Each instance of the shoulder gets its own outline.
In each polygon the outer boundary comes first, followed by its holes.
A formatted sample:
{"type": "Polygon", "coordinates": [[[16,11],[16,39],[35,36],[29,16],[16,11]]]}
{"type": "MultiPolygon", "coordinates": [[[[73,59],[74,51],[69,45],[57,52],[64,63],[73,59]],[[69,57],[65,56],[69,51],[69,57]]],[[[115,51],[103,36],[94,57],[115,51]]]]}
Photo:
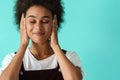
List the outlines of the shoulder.
{"type": "Polygon", "coordinates": [[[2,66],[6,65],[11,62],[11,61],[15,55],[14,51],[13,53],[10,53],[6,55],[2,61],[2,66]]]}
{"type": "Polygon", "coordinates": [[[2,62],[3,65],[4,62],[8,62],[12,60],[15,55],[14,51],[13,53],[10,53],[5,56],[2,62]]]}
{"type": "Polygon", "coordinates": [[[74,51],[68,51],[70,50],[66,51],[66,56],[69,58],[75,58],[73,57],[77,58],[76,57],[78,58],[79,57],[77,53],[74,51]]]}
{"type": "Polygon", "coordinates": [[[66,53],[66,57],[71,60],[75,61],[76,60],[80,62],[80,58],[78,54],[79,53],[77,53],[74,51],[67,51],[66,53]]]}
{"type": "Polygon", "coordinates": [[[7,54],[4,59],[7,59],[5,58],[10,59],[11,59],[15,56],[15,52],[13,52],[8,54],[7,54]]]}
{"type": "Polygon", "coordinates": [[[81,63],[80,58],[78,54],[79,53],[77,53],[74,51],[68,51],[70,50],[66,51],[66,54],[65,54],[68,59],[76,66],[81,67],[81,63]]]}
{"type": "Polygon", "coordinates": [[[76,66],[80,68],[82,72],[83,77],[84,76],[84,72],[82,67],[82,63],[80,59],[80,55],[74,51],[67,51],[66,53],[66,57],[76,66]]]}
{"type": "Polygon", "coordinates": [[[0,69],[0,74],[1,74],[3,70],[7,67],[12,60],[15,55],[14,51],[13,53],[10,53],[6,55],[2,61],[2,67],[0,69]]]}

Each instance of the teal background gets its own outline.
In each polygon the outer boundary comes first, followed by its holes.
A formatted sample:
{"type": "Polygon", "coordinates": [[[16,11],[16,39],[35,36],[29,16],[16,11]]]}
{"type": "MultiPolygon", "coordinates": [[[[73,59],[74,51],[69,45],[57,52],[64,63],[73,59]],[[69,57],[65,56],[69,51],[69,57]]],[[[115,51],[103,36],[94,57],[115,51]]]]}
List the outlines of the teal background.
{"type": "MultiPolygon", "coordinates": [[[[62,25],[62,28],[59,33],[59,40],[62,48],[64,48],[68,50],[72,50],[77,52],[78,53],[81,60],[83,69],[85,73],[85,75],[84,80],[120,80],[120,0],[63,0],[66,14],[65,15],[65,21],[62,25]]],[[[14,13],[13,9],[14,3],[15,5],[14,0],[1,0],[0,3],[0,66],[3,59],[7,54],[13,52],[17,50],[19,46],[19,32],[18,32],[15,24],[14,17],[13,13],[14,13]]]]}

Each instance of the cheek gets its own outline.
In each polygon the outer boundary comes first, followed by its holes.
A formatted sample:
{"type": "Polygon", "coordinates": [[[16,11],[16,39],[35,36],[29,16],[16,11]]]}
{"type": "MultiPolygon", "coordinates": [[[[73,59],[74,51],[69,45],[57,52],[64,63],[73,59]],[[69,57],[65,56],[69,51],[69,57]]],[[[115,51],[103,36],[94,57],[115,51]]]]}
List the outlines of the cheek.
{"type": "Polygon", "coordinates": [[[26,22],[26,26],[27,30],[31,30],[33,28],[33,24],[32,26],[27,20],[26,22]]]}
{"type": "Polygon", "coordinates": [[[49,28],[50,35],[52,32],[52,23],[49,28]]]}
{"type": "Polygon", "coordinates": [[[30,37],[30,33],[32,32],[32,26],[26,23],[26,28],[28,36],[30,37]]]}
{"type": "Polygon", "coordinates": [[[49,31],[50,29],[50,32],[52,32],[52,28],[53,26],[51,21],[50,27],[49,31]]]}
{"type": "Polygon", "coordinates": [[[47,29],[47,32],[48,37],[50,37],[52,32],[52,26],[48,26],[50,27],[47,27],[46,31],[47,29]]]}

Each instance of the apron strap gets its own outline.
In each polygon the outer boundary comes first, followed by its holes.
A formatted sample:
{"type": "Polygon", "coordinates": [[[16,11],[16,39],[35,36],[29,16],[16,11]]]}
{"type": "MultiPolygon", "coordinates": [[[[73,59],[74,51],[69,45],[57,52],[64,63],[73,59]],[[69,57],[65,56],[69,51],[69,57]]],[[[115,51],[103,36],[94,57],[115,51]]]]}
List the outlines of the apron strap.
{"type": "MultiPolygon", "coordinates": [[[[19,74],[19,80],[23,80],[23,74],[25,70],[24,68],[23,61],[21,67],[19,74]]],[[[57,68],[60,72],[60,68],[58,62],[57,65],[58,64],[57,68]]],[[[62,50],[64,53],[65,55],[67,51],[63,49],[62,50]]],[[[17,53],[16,51],[15,54],[17,53]]]]}

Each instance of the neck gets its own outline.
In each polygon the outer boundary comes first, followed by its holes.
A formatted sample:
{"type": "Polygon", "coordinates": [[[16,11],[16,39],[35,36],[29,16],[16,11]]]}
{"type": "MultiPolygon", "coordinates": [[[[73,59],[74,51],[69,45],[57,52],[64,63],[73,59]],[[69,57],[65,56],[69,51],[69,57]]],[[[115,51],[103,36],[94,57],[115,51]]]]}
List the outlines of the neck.
{"type": "Polygon", "coordinates": [[[35,58],[39,60],[42,59],[46,58],[53,54],[54,53],[49,43],[49,42],[44,44],[40,44],[34,43],[32,41],[32,44],[30,48],[30,50],[32,54],[35,58]]]}

